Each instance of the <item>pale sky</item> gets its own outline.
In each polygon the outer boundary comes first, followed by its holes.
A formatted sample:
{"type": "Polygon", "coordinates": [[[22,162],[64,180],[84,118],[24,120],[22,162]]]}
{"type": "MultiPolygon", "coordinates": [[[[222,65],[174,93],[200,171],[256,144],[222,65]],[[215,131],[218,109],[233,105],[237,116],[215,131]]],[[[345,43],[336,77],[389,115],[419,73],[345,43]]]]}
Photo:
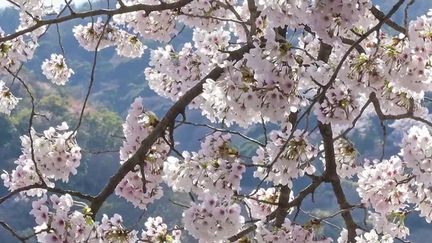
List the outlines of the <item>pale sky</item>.
{"type": "MultiPolygon", "coordinates": [[[[48,5],[53,4],[54,6],[63,5],[64,5],[64,1],[62,0],[44,0],[48,5]]],[[[0,9],[4,9],[6,7],[12,5],[5,0],[0,0],[0,9]]],[[[73,0],[72,4],[80,6],[79,5],[85,4],[89,1],[87,0],[73,0]]],[[[91,0],[91,2],[95,2],[99,0],[91,0]]]]}

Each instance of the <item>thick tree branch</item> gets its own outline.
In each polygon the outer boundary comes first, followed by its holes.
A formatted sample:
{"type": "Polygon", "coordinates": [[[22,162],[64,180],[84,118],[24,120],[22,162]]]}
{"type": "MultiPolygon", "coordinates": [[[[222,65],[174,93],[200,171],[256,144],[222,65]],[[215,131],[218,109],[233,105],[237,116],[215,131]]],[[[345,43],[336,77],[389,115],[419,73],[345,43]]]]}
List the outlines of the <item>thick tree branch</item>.
{"type": "Polygon", "coordinates": [[[33,184],[23,187],[19,188],[10,192],[4,196],[0,198],[0,204],[19,193],[22,192],[33,189],[44,189],[50,192],[61,194],[69,194],[76,197],[86,200],[91,201],[95,198],[87,194],[81,192],[70,190],[66,190],[54,187],[55,188],[48,187],[47,185],[37,184],[33,184]]]}
{"type": "MultiPolygon", "coordinates": [[[[325,170],[323,176],[325,182],[331,182],[333,190],[338,202],[340,209],[346,209],[349,205],[347,202],[340,183],[339,177],[337,173],[337,168],[335,156],[335,152],[333,140],[333,133],[332,129],[331,124],[325,124],[318,122],[319,129],[323,140],[324,148],[325,166],[325,170]]],[[[346,227],[348,231],[348,242],[355,242],[356,231],[356,225],[353,220],[352,216],[349,211],[341,214],[345,222],[346,227]]],[[[332,84],[336,79],[338,72],[342,65],[342,64],[347,56],[354,47],[354,45],[360,44],[360,42],[356,42],[351,46],[345,54],[332,76],[328,84],[323,88],[322,95],[318,97],[319,103],[323,102],[325,97],[325,93],[332,84]]],[[[321,42],[320,48],[319,50],[317,59],[326,62],[328,62],[332,49],[330,45],[321,42]]]]}
{"type": "Polygon", "coordinates": [[[421,117],[415,116],[414,113],[415,104],[413,99],[411,97],[410,102],[408,109],[406,113],[396,115],[390,114],[384,114],[384,113],[381,108],[379,101],[375,93],[376,92],[372,92],[369,97],[374,107],[376,113],[378,117],[381,121],[388,120],[410,119],[420,122],[429,126],[432,127],[432,122],[425,119],[421,117]]]}
{"type": "Polygon", "coordinates": [[[139,4],[129,6],[125,6],[115,9],[100,9],[77,13],[72,13],[68,15],[51,19],[41,20],[37,21],[34,25],[15,32],[11,34],[0,38],[0,43],[6,41],[11,40],[22,35],[29,33],[41,27],[45,26],[64,22],[75,19],[82,19],[84,18],[102,15],[111,16],[127,13],[139,11],[144,11],[148,14],[156,11],[171,10],[180,8],[192,2],[192,0],[179,0],[178,2],[170,3],[165,3],[157,5],[139,4]]]}
{"type": "Polygon", "coordinates": [[[391,18],[386,18],[386,15],[374,6],[372,6],[372,8],[370,10],[373,15],[380,21],[382,21],[387,25],[393,29],[401,33],[406,34],[407,32],[405,28],[399,25],[395,22],[390,19],[391,18]]]}
{"type": "Polygon", "coordinates": [[[23,237],[17,234],[14,229],[5,222],[1,221],[0,222],[0,226],[2,227],[10,233],[14,237],[21,242],[25,243],[26,241],[25,237],[23,237]]]}
{"type": "MultiPolygon", "coordinates": [[[[124,163],[121,166],[117,172],[110,179],[102,190],[94,199],[91,205],[91,209],[93,213],[93,217],[95,217],[103,203],[114,191],[116,187],[127,174],[129,172],[134,169],[135,166],[145,160],[145,156],[151,147],[157,140],[159,138],[164,135],[166,130],[175,120],[178,115],[183,113],[185,109],[192,101],[195,98],[201,94],[203,90],[203,84],[209,79],[217,80],[223,73],[224,69],[220,67],[216,67],[198,83],[188,91],[172,106],[150,134],[142,141],[140,147],[135,154],[124,163]]],[[[228,58],[229,61],[240,60],[247,51],[253,46],[251,45],[246,45],[239,49],[232,52],[228,58]]]]}

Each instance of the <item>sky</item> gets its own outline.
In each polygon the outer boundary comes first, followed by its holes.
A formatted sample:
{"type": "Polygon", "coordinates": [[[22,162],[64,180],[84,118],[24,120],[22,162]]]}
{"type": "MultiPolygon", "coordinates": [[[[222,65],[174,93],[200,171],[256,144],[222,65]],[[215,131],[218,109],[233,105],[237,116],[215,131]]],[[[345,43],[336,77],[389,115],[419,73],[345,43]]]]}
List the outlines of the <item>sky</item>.
{"type": "MultiPolygon", "coordinates": [[[[52,4],[56,7],[60,5],[64,5],[64,1],[62,0],[44,0],[48,5],[52,4]]],[[[12,5],[6,0],[0,0],[0,10],[12,5]]],[[[73,4],[77,6],[84,4],[88,2],[88,0],[73,0],[73,4]]],[[[95,2],[98,0],[91,0],[91,2],[95,2]]]]}

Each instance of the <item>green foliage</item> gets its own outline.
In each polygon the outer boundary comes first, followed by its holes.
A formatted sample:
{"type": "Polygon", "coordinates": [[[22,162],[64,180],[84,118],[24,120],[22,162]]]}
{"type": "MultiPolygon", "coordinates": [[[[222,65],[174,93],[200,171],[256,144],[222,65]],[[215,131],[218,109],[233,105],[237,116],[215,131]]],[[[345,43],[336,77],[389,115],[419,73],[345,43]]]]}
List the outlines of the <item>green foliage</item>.
{"type": "Polygon", "coordinates": [[[15,155],[15,151],[19,151],[20,147],[19,136],[19,134],[17,130],[10,120],[3,116],[0,116],[0,154],[1,154],[3,158],[9,158],[15,155]]]}
{"type": "Polygon", "coordinates": [[[69,102],[65,99],[64,98],[57,95],[49,95],[47,96],[46,96],[41,99],[38,107],[40,109],[48,111],[57,116],[65,115],[68,111],[69,102]]]}
{"type": "Polygon", "coordinates": [[[84,117],[82,126],[78,135],[78,139],[80,146],[84,147],[90,150],[98,150],[118,148],[121,143],[121,139],[117,138],[122,135],[122,125],[123,121],[117,114],[105,108],[91,112],[84,117]]]}

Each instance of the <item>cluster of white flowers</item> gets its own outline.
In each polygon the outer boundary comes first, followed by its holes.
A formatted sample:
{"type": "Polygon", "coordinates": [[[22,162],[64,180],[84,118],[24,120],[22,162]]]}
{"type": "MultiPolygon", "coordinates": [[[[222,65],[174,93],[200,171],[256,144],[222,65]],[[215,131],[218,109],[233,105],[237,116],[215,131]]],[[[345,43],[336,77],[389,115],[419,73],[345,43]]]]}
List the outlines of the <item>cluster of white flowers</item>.
{"type": "Polygon", "coordinates": [[[372,213],[368,216],[375,231],[380,234],[389,235],[393,237],[398,237],[402,239],[406,238],[407,235],[409,235],[409,229],[405,225],[406,212],[399,212],[395,211],[387,215],[383,215],[376,213],[372,213]]]}
{"type": "Polygon", "coordinates": [[[118,35],[117,38],[117,45],[116,50],[118,55],[130,58],[138,58],[142,56],[147,46],[143,45],[136,35],[129,34],[128,32],[121,30],[120,30],[118,35]]]}
{"type": "Polygon", "coordinates": [[[429,166],[431,153],[429,147],[431,139],[430,133],[426,127],[412,126],[403,139],[400,155],[403,156],[404,162],[398,156],[393,156],[388,160],[369,162],[365,164],[363,169],[358,175],[359,178],[357,191],[362,199],[362,202],[372,206],[377,213],[371,213],[370,218],[376,232],[389,235],[393,237],[405,238],[409,234],[409,230],[404,224],[408,206],[413,205],[414,210],[420,211],[420,216],[425,218],[427,222],[432,222],[432,194],[429,181],[430,173],[429,166]]]}
{"type": "Polygon", "coordinates": [[[93,221],[91,219],[90,215],[85,212],[80,212],[72,209],[74,202],[72,198],[68,193],[59,197],[56,195],[51,195],[48,201],[46,194],[40,199],[33,202],[30,214],[34,216],[37,225],[35,228],[35,232],[40,232],[37,236],[38,241],[44,243],[76,242],[83,242],[95,236],[93,221]]]}
{"type": "Polygon", "coordinates": [[[261,147],[257,149],[257,155],[252,158],[254,164],[261,165],[254,173],[254,176],[267,181],[271,181],[275,184],[288,185],[291,189],[293,179],[303,176],[304,173],[313,174],[316,169],[311,163],[313,158],[315,158],[318,150],[311,144],[308,141],[305,134],[301,130],[297,130],[292,133],[292,135],[278,131],[271,131],[269,138],[269,142],[265,148],[261,147]],[[271,169],[266,168],[271,165],[271,169]]]}
{"type": "MultiPolygon", "coordinates": [[[[166,159],[170,147],[160,138],[151,148],[145,157],[145,160],[136,165],[135,172],[129,172],[123,179],[115,189],[115,193],[129,201],[135,206],[144,210],[148,204],[162,197],[163,191],[160,185],[162,181],[162,175],[163,163],[166,159]]],[[[120,158],[122,164],[133,156],[139,148],[142,142],[151,132],[158,122],[156,115],[151,112],[145,110],[142,104],[142,98],[138,97],[131,105],[126,121],[123,125],[123,131],[125,136],[125,140],[120,150],[120,158]]]]}
{"type": "Polygon", "coordinates": [[[284,223],[280,228],[273,228],[271,225],[270,227],[261,222],[257,223],[257,227],[255,239],[260,243],[293,243],[297,242],[310,243],[331,243],[333,239],[322,237],[323,238],[318,238],[314,231],[313,227],[317,227],[320,225],[311,225],[310,227],[306,228],[303,226],[292,223],[289,219],[286,219],[284,223]]]}
{"type": "MultiPolygon", "coordinates": [[[[143,10],[116,15],[113,18],[114,23],[118,24],[118,25],[127,27],[127,28],[132,30],[135,34],[139,34],[143,37],[147,39],[165,42],[168,42],[177,32],[176,27],[177,17],[176,13],[170,10],[161,11],[157,11],[147,12],[143,10]]],[[[126,6],[129,6],[137,4],[141,4],[156,5],[161,3],[156,0],[126,0],[128,1],[123,1],[126,6]]],[[[176,0],[168,0],[163,3],[174,3],[176,0]]],[[[121,6],[117,2],[117,7],[121,6]]]]}
{"type": "Polygon", "coordinates": [[[59,197],[55,194],[50,196],[49,201],[46,195],[32,203],[32,209],[29,213],[34,216],[37,224],[34,231],[38,232],[37,237],[38,241],[42,243],[81,242],[101,243],[104,242],[118,242],[133,243],[138,242],[137,231],[133,230],[128,230],[124,227],[121,215],[115,214],[110,218],[104,214],[100,222],[94,222],[91,217],[91,211],[84,203],[75,201],[68,193],[59,197]],[[79,207],[83,210],[78,211],[79,207]]]}
{"type": "MultiPolygon", "coordinates": [[[[334,142],[334,147],[335,157],[337,168],[337,174],[342,178],[351,178],[359,172],[360,168],[357,163],[358,152],[356,150],[354,145],[349,141],[345,139],[339,139],[334,142]]],[[[323,163],[325,169],[325,158],[321,157],[320,159],[323,163]]],[[[323,150],[323,145],[321,145],[319,150],[323,150]]]]}
{"type": "MultiPolygon", "coordinates": [[[[276,188],[266,188],[268,189],[261,188],[254,194],[244,200],[250,210],[251,216],[257,219],[263,220],[271,213],[276,209],[279,201],[279,197],[280,191],[276,188]]],[[[291,200],[295,197],[291,190],[290,199],[291,200]]]]}
{"type": "Polygon", "coordinates": [[[194,43],[194,47],[196,48],[196,53],[199,55],[201,62],[206,63],[211,66],[213,64],[217,65],[218,64],[222,66],[228,54],[226,53],[220,52],[220,50],[226,50],[229,44],[230,37],[230,33],[222,28],[216,29],[210,32],[203,29],[198,28],[194,29],[192,39],[194,43]]]}
{"type": "MultiPolygon", "coordinates": [[[[176,15],[171,11],[155,11],[148,14],[144,11],[140,11],[135,13],[136,21],[127,23],[131,27],[136,31],[146,38],[159,41],[168,42],[171,38],[177,31],[175,27],[176,23],[176,15]]],[[[152,0],[150,1],[157,4],[157,1],[152,0]]]]}
{"type": "Polygon", "coordinates": [[[112,46],[116,46],[116,50],[118,55],[130,58],[136,58],[141,57],[144,51],[147,47],[139,40],[138,36],[131,34],[126,31],[122,30],[112,23],[105,23],[99,18],[96,22],[85,25],[78,25],[73,28],[74,35],[77,40],[82,47],[89,51],[94,51],[99,42],[98,50],[100,50],[112,46]]]}
{"type": "MultiPolygon", "coordinates": [[[[372,229],[370,232],[365,232],[360,230],[356,230],[356,232],[357,236],[355,238],[356,242],[363,243],[393,243],[393,237],[389,235],[385,234],[383,235],[379,235],[376,231],[372,229]]],[[[340,237],[337,239],[337,243],[348,243],[348,232],[344,227],[340,233],[340,237]]]]}
{"type": "Polygon", "coordinates": [[[181,230],[172,230],[171,235],[168,231],[167,225],[163,222],[162,218],[158,216],[159,217],[149,217],[145,223],[146,229],[146,230],[142,232],[141,236],[141,240],[145,242],[161,242],[180,243],[181,230]]]}
{"type": "Polygon", "coordinates": [[[203,64],[200,58],[194,51],[190,43],[186,43],[179,53],[175,52],[172,46],[168,45],[164,48],[160,48],[151,51],[151,55],[149,65],[151,66],[145,69],[145,75],[151,89],[160,95],[174,100],[178,99],[199,81],[202,72],[206,70],[204,62],[203,64]]]}
{"type": "Polygon", "coordinates": [[[203,193],[211,193],[220,196],[231,196],[235,192],[240,191],[240,183],[242,175],[245,171],[245,167],[238,158],[238,151],[230,145],[230,134],[223,134],[220,132],[215,132],[205,138],[201,145],[201,149],[198,153],[194,152],[190,153],[185,151],[182,155],[183,159],[182,163],[177,159],[171,156],[164,164],[164,179],[166,183],[176,191],[194,192],[200,195],[203,193]]]}
{"type": "Polygon", "coordinates": [[[391,236],[386,234],[381,236],[374,230],[373,229],[369,232],[364,232],[364,233],[359,235],[355,237],[356,242],[361,243],[392,243],[394,242],[392,237],[391,236]]]}
{"type": "Polygon", "coordinates": [[[123,222],[122,216],[118,214],[114,214],[111,218],[104,214],[102,219],[96,230],[97,232],[97,237],[101,240],[98,242],[113,242],[136,243],[138,240],[137,234],[138,232],[134,230],[128,230],[124,227],[123,222]]]}
{"type": "Polygon", "coordinates": [[[59,85],[63,85],[67,83],[69,79],[73,73],[74,74],[73,70],[69,68],[68,67],[62,54],[51,54],[51,56],[49,60],[47,59],[43,62],[41,67],[44,75],[55,84],[59,85]]]}
{"type": "Polygon", "coordinates": [[[404,137],[402,141],[401,150],[401,154],[408,168],[412,169],[412,174],[416,176],[416,181],[424,184],[428,186],[432,185],[430,178],[432,174],[432,138],[431,134],[426,126],[418,127],[419,126],[414,126],[409,129],[408,133],[404,137]]]}
{"type": "Polygon", "coordinates": [[[430,66],[430,56],[432,53],[432,42],[430,37],[432,22],[432,11],[427,14],[419,17],[409,23],[408,34],[408,43],[402,42],[399,44],[400,48],[396,49],[399,52],[394,53],[393,58],[396,61],[394,66],[390,68],[391,79],[395,87],[399,91],[406,92],[411,96],[419,95],[421,98],[426,91],[431,91],[431,74],[432,70],[430,66]]]}
{"type": "Polygon", "coordinates": [[[227,70],[226,75],[220,80],[214,80],[208,79],[203,87],[203,92],[202,96],[205,101],[200,107],[208,118],[213,121],[222,121],[228,125],[235,122],[241,126],[246,127],[254,123],[262,122],[262,119],[277,122],[285,122],[291,112],[297,111],[299,107],[305,104],[297,92],[298,79],[296,74],[298,65],[294,54],[290,49],[290,43],[270,43],[264,48],[257,46],[244,55],[245,62],[239,62],[234,65],[226,64],[227,70]]]}
{"type": "Polygon", "coordinates": [[[103,22],[101,18],[97,18],[99,19],[93,23],[89,23],[85,26],[81,25],[78,25],[73,28],[73,32],[75,37],[81,46],[85,49],[89,51],[95,51],[95,50],[99,42],[98,50],[99,50],[115,45],[117,35],[119,30],[114,26],[112,24],[103,22]]]}
{"type": "Polygon", "coordinates": [[[353,96],[352,91],[347,86],[342,83],[339,83],[332,88],[327,91],[323,102],[316,107],[315,111],[318,120],[324,123],[350,124],[358,114],[359,112],[357,100],[353,96]]]}
{"type": "MultiPolygon", "coordinates": [[[[32,40],[25,41],[23,35],[12,40],[6,41],[4,42],[0,42],[0,73],[8,74],[8,70],[12,72],[17,71],[22,63],[27,61],[33,58],[33,55],[38,45],[36,41],[32,40]]],[[[0,37],[4,37],[5,33],[0,27],[0,37]]]]}
{"type": "Polygon", "coordinates": [[[192,203],[191,207],[183,212],[183,220],[185,228],[192,236],[199,240],[200,243],[211,242],[222,242],[237,233],[241,228],[244,222],[244,218],[241,215],[241,209],[239,205],[225,198],[218,198],[210,194],[206,194],[202,196],[202,201],[200,204],[192,203]]]}
{"type": "Polygon", "coordinates": [[[276,27],[280,27],[286,25],[294,27],[298,26],[304,18],[306,14],[306,8],[308,5],[307,1],[296,0],[292,1],[283,1],[273,0],[269,1],[263,0],[258,0],[257,3],[257,8],[261,11],[261,15],[265,17],[265,28],[271,29],[276,27]]]}
{"type": "MultiPolygon", "coordinates": [[[[69,128],[64,121],[62,125],[55,128],[51,127],[42,134],[38,134],[33,129],[31,133],[33,144],[30,137],[26,135],[21,137],[22,155],[14,163],[18,165],[11,173],[5,172],[1,175],[5,185],[10,191],[26,186],[38,183],[41,179],[50,184],[49,179],[57,180],[61,179],[62,181],[67,182],[71,174],[77,174],[77,168],[80,164],[81,156],[81,149],[76,142],[74,131],[67,131],[69,128]],[[40,172],[43,178],[38,177],[35,164],[40,172]]],[[[29,195],[40,191],[36,189],[25,192],[29,195]]]]}
{"type": "Polygon", "coordinates": [[[20,98],[15,97],[11,92],[8,87],[7,88],[4,82],[5,81],[0,80],[0,113],[3,113],[7,115],[10,115],[11,112],[19,102],[20,98]]]}
{"type": "Polygon", "coordinates": [[[428,223],[432,223],[432,191],[429,186],[424,186],[423,184],[414,182],[415,187],[413,187],[413,191],[414,192],[410,193],[410,199],[409,197],[410,202],[416,204],[415,209],[416,211],[420,211],[420,213],[419,213],[421,217],[425,217],[425,219],[428,223]]]}
{"type": "MultiPolygon", "coordinates": [[[[335,134],[353,122],[362,111],[362,118],[375,113],[373,109],[361,109],[373,92],[384,115],[405,114],[414,104],[414,116],[425,117],[430,113],[422,102],[426,93],[432,91],[432,11],[406,24],[407,30],[397,36],[380,31],[368,36],[356,46],[350,46],[380,21],[372,14],[372,0],[289,0],[258,0],[253,2],[236,0],[215,1],[201,0],[191,1],[184,6],[176,0],[117,0],[115,14],[106,22],[102,19],[73,28],[74,37],[85,50],[93,51],[115,46],[117,55],[129,58],[141,58],[146,48],[140,38],[161,42],[171,42],[183,24],[191,41],[180,46],[168,44],[151,52],[150,65],[144,72],[150,88],[160,95],[176,101],[210,73],[218,75],[203,81],[202,94],[191,102],[190,108],[199,108],[210,121],[250,128],[253,124],[271,122],[280,129],[271,132],[265,146],[259,147],[252,160],[255,170],[253,176],[275,185],[286,185],[292,189],[292,180],[317,171],[313,163],[318,154],[309,131],[293,130],[288,118],[294,111],[303,114],[300,127],[316,118],[322,123],[331,124],[335,134]],[[324,42],[332,46],[324,61],[319,54],[324,42]],[[315,103],[315,118],[302,108],[315,103]],[[234,52],[241,47],[250,47],[246,53],[234,52]],[[139,12],[124,6],[139,5],[139,12]],[[349,47],[357,48],[347,54],[349,47]],[[347,59],[339,65],[342,56],[347,59]],[[171,4],[179,6],[168,9],[171,4]]],[[[246,168],[228,133],[215,132],[205,138],[198,152],[183,152],[180,158],[168,157],[170,146],[161,138],[157,140],[134,168],[128,172],[115,189],[116,194],[142,209],[162,196],[162,180],[173,190],[197,194],[200,202],[193,202],[183,215],[185,229],[201,242],[223,242],[241,230],[244,225],[238,198],[246,168]]],[[[334,140],[337,175],[342,178],[358,178],[358,192],[362,202],[370,209],[369,220],[374,228],[369,232],[357,231],[356,242],[393,242],[393,237],[406,238],[410,231],[404,224],[407,213],[415,209],[427,222],[432,222],[432,135],[426,126],[412,126],[404,137],[399,155],[385,160],[366,161],[362,167],[358,166],[356,146],[346,139],[334,140]]],[[[110,218],[105,214],[100,222],[93,222],[88,208],[68,195],[48,197],[45,193],[40,200],[35,201],[31,212],[37,224],[38,240],[42,242],[118,242],[155,241],[180,242],[181,231],[169,230],[160,217],[148,218],[140,239],[137,231],[125,229],[121,215],[116,214],[110,218]],[[74,206],[85,208],[82,212],[74,210],[74,206]]],[[[32,129],[30,136],[21,136],[22,154],[15,162],[17,168],[0,176],[9,191],[44,182],[51,188],[56,180],[68,181],[71,174],[76,174],[82,155],[72,132],[65,123],[56,128],[50,128],[40,135],[32,129]]],[[[319,221],[312,221],[302,226],[286,220],[281,228],[274,228],[263,220],[277,208],[280,192],[274,186],[243,197],[252,219],[260,219],[254,237],[256,242],[332,242],[318,234],[319,221]]],[[[125,139],[120,150],[120,164],[134,157],[143,141],[155,128],[159,122],[155,114],[144,109],[141,98],[137,98],[131,106],[123,128],[125,139]]],[[[20,36],[0,43],[0,74],[9,74],[33,57],[38,38],[47,28],[43,26],[20,36]]],[[[17,31],[33,27],[48,14],[43,0],[16,0],[20,21],[17,31]]],[[[63,55],[53,54],[41,66],[44,75],[55,84],[64,86],[74,72],[67,66],[63,55]]],[[[9,115],[19,101],[0,79],[0,112],[9,115]]],[[[46,190],[32,189],[21,194],[41,196],[46,190]]],[[[348,232],[343,228],[338,243],[348,242],[348,232]]],[[[7,35],[0,28],[0,38],[7,35]]]]}
{"type": "Polygon", "coordinates": [[[308,23],[318,36],[328,43],[332,43],[334,37],[344,34],[350,30],[360,19],[360,17],[364,15],[372,5],[372,1],[368,0],[364,0],[353,2],[350,0],[337,0],[333,1],[313,1],[314,5],[309,9],[310,13],[309,23],[308,23]]]}
{"type": "MultiPolygon", "coordinates": [[[[226,22],[218,19],[219,18],[233,19],[233,13],[231,12],[216,1],[200,0],[196,0],[182,8],[182,14],[179,15],[178,19],[186,25],[192,28],[196,27],[208,30],[212,30],[219,27],[224,26],[226,22]],[[198,16],[208,16],[208,18],[202,18],[198,16]]],[[[236,6],[238,1],[239,0],[227,0],[225,6],[236,6]]]]}
{"type": "Polygon", "coordinates": [[[362,200],[362,202],[372,206],[377,213],[386,214],[397,210],[402,209],[406,206],[406,202],[408,198],[409,185],[402,182],[408,179],[404,172],[404,167],[402,162],[399,157],[394,156],[387,160],[380,161],[376,160],[372,162],[368,161],[367,160],[362,171],[358,173],[358,177],[359,177],[357,190],[362,200]]]}
{"type": "MultiPolygon", "coordinates": [[[[381,90],[385,82],[385,76],[383,68],[385,66],[384,61],[374,56],[376,50],[374,49],[368,48],[366,53],[359,53],[361,54],[354,53],[347,58],[346,66],[342,69],[340,77],[354,90],[363,92],[368,93],[370,88],[373,88],[373,90],[381,90]]],[[[368,44],[371,46],[376,45],[375,40],[368,40],[368,44]]],[[[381,42],[385,42],[389,40],[386,38],[380,40],[381,42]]],[[[384,53],[381,55],[385,55],[384,53]]]]}

